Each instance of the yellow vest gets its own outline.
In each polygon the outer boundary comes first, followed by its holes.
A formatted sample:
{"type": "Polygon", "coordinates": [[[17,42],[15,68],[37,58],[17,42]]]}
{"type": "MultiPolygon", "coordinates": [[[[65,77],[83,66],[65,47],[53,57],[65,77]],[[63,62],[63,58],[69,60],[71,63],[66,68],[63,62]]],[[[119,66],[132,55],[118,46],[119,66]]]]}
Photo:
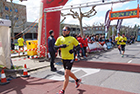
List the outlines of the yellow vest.
{"type": "Polygon", "coordinates": [[[119,40],[121,41],[120,44],[122,45],[126,45],[127,38],[125,37],[123,37],[119,40]],[[123,39],[123,43],[122,41],[123,39]],[[124,43],[124,41],[125,41],[125,42],[124,43]]]}
{"type": "Polygon", "coordinates": [[[117,45],[121,44],[120,43],[120,39],[123,37],[121,36],[118,37],[118,35],[115,39],[116,42],[117,40],[117,45]]]}
{"type": "Polygon", "coordinates": [[[67,46],[66,48],[61,48],[61,53],[62,59],[66,59],[70,60],[74,59],[74,54],[70,54],[69,52],[72,48],[73,50],[73,47],[78,45],[79,43],[74,37],[70,36],[66,37],[61,36],[56,40],[55,45],[58,46],[64,44],[68,45],[67,46]]]}
{"type": "Polygon", "coordinates": [[[24,45],[23,42],[24,44],[24,39],[23,38],[19,38],[18,41],[18,45],[20,46],[24,46],[24,45]]]}

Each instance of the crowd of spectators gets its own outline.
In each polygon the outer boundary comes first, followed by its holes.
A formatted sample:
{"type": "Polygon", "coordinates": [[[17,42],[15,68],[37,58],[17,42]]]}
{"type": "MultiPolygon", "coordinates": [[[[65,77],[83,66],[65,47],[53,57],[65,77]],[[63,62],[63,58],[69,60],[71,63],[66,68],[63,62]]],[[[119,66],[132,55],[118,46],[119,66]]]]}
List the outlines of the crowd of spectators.
{"type": "MultiPolygon", "coordinates": [[[[105,39],[105,35],[100,34],[98,35],[83,35],[83,37],[79,34],[80,35],[75,34],[71,35],[74,36],[79,42],[81,47],[81,51],[78,51],[77,53],[74,53],[78,55],[78,59],[79,57],[80,59],[80,52],[83,54],[81,56],[86,57],[87,55],[87,50],[85,49],[89,49],[88,44],[89,42],[91,44],[95,42],[98,42],[103,46],[102,44],[109,42],[113,45],[112,46],[116,47],[115,46],[116,44],[115,37],[117,36],[113,36],[112,38],[112,36],[107,39],[105,39]]],[[[127,44],[130,44],[135,42],[135,36],[128,36],[127,34],[126,38],[127,36],[127,44]]]]}

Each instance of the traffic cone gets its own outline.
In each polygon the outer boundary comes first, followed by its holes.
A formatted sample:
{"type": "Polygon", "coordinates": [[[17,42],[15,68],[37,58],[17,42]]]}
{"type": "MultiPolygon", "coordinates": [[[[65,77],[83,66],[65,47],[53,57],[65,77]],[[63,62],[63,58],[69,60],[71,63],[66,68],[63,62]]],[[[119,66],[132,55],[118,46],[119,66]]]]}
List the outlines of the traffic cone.
{"type": "Polygon", "coordinates": [[[27,68],[26,64],[24,64],[23,76],[21,77],[29,77],[31,75],[28,75],[27,68]]]}
{"type": "Polygon", "coordinates": [[[78,61],[78,58],[76,54],[75,57],[75,61],[78,61]]]}
{"type": "Polygon", "coordinates": [[[11,82],[7,81],[6,76],[3,69],[2,68],[1,75],[1,80],[0,85],[5,85],[11,82]]]}

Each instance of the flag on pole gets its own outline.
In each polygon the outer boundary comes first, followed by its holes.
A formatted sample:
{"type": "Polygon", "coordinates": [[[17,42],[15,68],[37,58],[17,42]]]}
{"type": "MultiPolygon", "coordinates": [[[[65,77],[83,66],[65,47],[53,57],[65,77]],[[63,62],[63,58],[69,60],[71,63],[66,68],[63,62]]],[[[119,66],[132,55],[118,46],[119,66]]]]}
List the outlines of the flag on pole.
{"type": "Polygon", "coordinates": [[[106,39],[108,31],[111,21],[109,18],[109,12],[112,10],[108,10],[105,17],[105,39],[106,39]]]}
{"type": "Polygon", "coordinates": [[[121,26],[123,19],[118,19],[117,24],[116,28],[117,26],[117,33],[121,32],[120,31],[121,26]]]}

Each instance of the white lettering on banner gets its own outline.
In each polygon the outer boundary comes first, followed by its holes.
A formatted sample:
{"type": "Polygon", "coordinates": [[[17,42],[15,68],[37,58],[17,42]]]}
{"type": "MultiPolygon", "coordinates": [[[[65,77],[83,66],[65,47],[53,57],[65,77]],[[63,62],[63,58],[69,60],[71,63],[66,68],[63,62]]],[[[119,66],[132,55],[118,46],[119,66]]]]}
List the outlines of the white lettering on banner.
{"type": "Polygon", "coordinates": [[[7,26],[7,27],[11,26],[11,21],[10,20],[0,19],[0,26],[7,26]]]}
{"type": "Polygon", "coordinates": [[[4,24],[4,22],[2,21],[0,21],[0,24],[4,24]]]}

